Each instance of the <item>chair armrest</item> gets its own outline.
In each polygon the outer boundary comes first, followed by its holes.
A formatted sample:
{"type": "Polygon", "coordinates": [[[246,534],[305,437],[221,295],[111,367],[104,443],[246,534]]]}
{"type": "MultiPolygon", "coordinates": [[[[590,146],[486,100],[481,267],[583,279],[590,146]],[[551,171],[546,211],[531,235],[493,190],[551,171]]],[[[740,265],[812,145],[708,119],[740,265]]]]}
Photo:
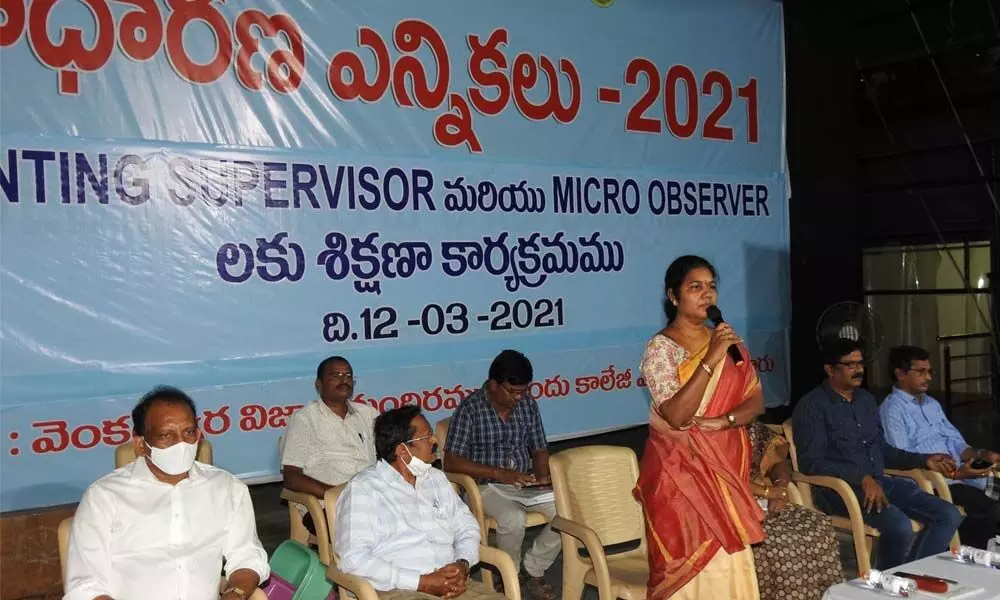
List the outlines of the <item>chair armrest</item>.
{"type": "Polygon", "coordinates": [[[459,473],[445,472],[447,479],[452,483],[460,487],[465,494],[465,498],[470,510],[480,526],[482,540],[488,540],[488,530],[486,526],[486,518],[478,485],[474,479],[468,475],[459,473]]]}
{"type": "Polygon", "coordinates": [[[325,566],[332,563],[332,542],[329,535],[326,516],[323,503],[317,498],[308,493],[296,492],[283,487],[280,494],[280,498],[289,502],[305,506],[308,512],[312,517],[316,533],[317,550],[321,561],[325,566]]]}
{"type": "Polygon", "coordinates": [[[794,504],[801,506],[805,506],[801,493],[795,485],[795,484],[790,482],[787,487],[789,501],[794,504]]]}
{"type": "Polygon", "coordinates": [[[860,505],[854,491],[848,483],[841,479],[829,476],[806,475],[798,472],[793,472],[792,477],[793,481],[826,488],[835,491],[843,502],[847,510],[856,553],[858,560],[859,574],[866,574],[870,569],[870,558],[865,544],[866,536],[863,516],[860,505]]]}
{"type": "Polygon", "coordinates": [[[339,587],[352,593],[356,596],[357,600],[378,600],[377,592],[365,579],[345,573],[338,568],[335,564],[331,564],[327,570],[327,578],[335,583],[339,587]]]}
{"type": "Polygon", "coordinates": [[[510,556],[504,551],[481,544],[479,548],[480,562],[496,567],[500,574],[504,587],[505,596],[510,600],[521,600],[520,591],[520,585],[517,570],[510,556]]]}
{"type": "Polygon", "coordinates": [[[885,469],[884,473],[891,476],[908,478],[914,480],[921,489],[923,491],[930,494],[933,494],[933,488],[931,483],[925,475],[925,472],[920,469],[901,470],[893,469],[885,469]]]}
{"type": "Polygon", "coordinates": [[[953,502],[949,486],[945,477],[941,474],[937,472],[928,470],[924,470],[923,473],[924,477],[930,482],[935,493],[942,499],[953,502]]]}
{"type": "MultiPolygon", "coordinates": [[[[594,530],[584,525],[557,515],[553,519],[550,526],[554,530],[574,538],[583,543],[589,555],[598,585],[599,598],[612,598],[610,579],[605,551],[602,543],[594,530]]],[[[569,551],[565,544],[563,553],[569,551]]]]}

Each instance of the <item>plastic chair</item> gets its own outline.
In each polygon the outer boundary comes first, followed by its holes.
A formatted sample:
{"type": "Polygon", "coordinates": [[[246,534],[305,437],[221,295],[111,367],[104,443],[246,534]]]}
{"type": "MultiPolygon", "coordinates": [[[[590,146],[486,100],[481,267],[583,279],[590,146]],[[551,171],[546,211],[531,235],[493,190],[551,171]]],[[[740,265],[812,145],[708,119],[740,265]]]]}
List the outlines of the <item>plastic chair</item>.
{"type": "Polygon", "coordinates": [[[271,580],[265,590],[270,600],[317,600],[330,597],[333,586],[325,577],[326,566],[320,560],[316,552],[307,546],[295,540],[286,540],[275,551],[270,560],[271,580]],[[294,590],[293,595],[288,595],[290,590],[294,590]]]}
{"type": "MultiPolygon", "coordinates": [[[[133,443],[130,441],[126,443],[118,446],[115,450],[115,469],[120,468],[135,461],[137,456],[135,452],[135,448],[133,443]]],[[[203,436],[200,441],[196,456],[196,461],[206,464],[214,465],[213,458],[213,451],[211,443],[203,436]]]]}
{"type": "MultiPolygon", "coordinates": [[[[461,488],[464,493],[465,499],[471,511],[479,523],[484,544],[488,541],[489,531],[497,529],[497,524],[495,519],[485,514],[478,485],[474,479],[468,475],[448,472],[444,459],[444,449],[451,417],[449,417],[437,422],[435,426],[435,436],[438,441],[438,456],[441,461],[442,468],[451,482],[461,488]]],[[[546,524],[549,520],[543,513],[532,511],[526,511],[526,527],[533,527],[546,524]]]]}
{"type": "MultiPolygon", "coordinates": [[[[827,513],[836,529],[851,533],[856,554],[859,575],[864,576],[871,571],[871,555],[874,542],[880,535],[878,530],[864,523],[861,506],[853,490],[848,483],[841,479],[829,476],[807,475],[799,471],[796,447],[793,432],[792,420],[788,419],[783,424],[784,433],[789,445],[793,468],[792,479],[796,483],[805,507],[816,510],[812,493],[812,485],[833,490],[843,502],[848,512],[848,517],[827,513]]],[[[913,478],[924,491],[930,491],[930,484],[919,470],[906,471],[886,470],[884,474],[913,478]]],[[[918,522],[911,520],[914,533],[920,531],[924,526],[918,522]]]]}
{"type": "MultiPolygon", "coordinates": [[[[316,547],[321,563],[325,565],[330,565],[332,553],[332,537],[327,530],[326,517],[322,501],[312,495],[283,488],[280,494],[280,498],[288,503],[288,510],[290,525],[290,538],[308,547],[316,547]],[[303,523],[303,515],[295,506],[303,506],[312,518],[316,534],[311,534],[303,523]]],[[[278,440],[280,458],[283,450],[283,435],[278,440]]]]}
{"type": "MultiPolygon", "coordinates": [[[[924,470],[923,474],[930,484],[937,496],[942,499],[954,504],[950,489],[946,479],[942,474],[928,470],[924,470]]],[[[951,551],[957,551],[961,544],[959,534],[957,530],[950,544],[951,551]]],[[[955,505],[963,516],[967,515],[963,506],[955,505]]]]}
{"type": "Polygon", "coordinates": [[[562,451],[553,455],[550,460],[557,514],[551,526],[561,534],[563,563],[563,600],[580,600],[586,584],[597,587],[600,600],[636,600],[645,598],[649,574],[643,510],[632,494],[640,471],[636,455],[630,448],[614,446],[585,446],[562,451]]]}
{"type": "MultiPolygon", "coordinates": [[[[71,531],[72,529],[73,517],[69,517],[60,522],[58,526],[57,533],[59,556],[62,580],[65,584],[68,549],[71,531]]],[[[250,595],[248,600],[270,600],[265,592],[259,588],[250,595]]],[[[228,587],[226,578],[222,576],[220,584],[220,593],[228,587]]]]}
{"type": "MultiPolygon", "coordinates": [[[[504,593],[508,600],[521,600],[518,574],[510,557],[503,551],[480,544],[479,552],[480,562],[494,567],[499,571],[504,587],[504,593]]],[[[337,567],[339,558],[334,551],[327,573],[327,578],[337,584],[341,598],[346,598],[348,592],[353,593],[358,600],[378,600],[377,594],[373,587],[363,578],[345,573],[337,567]]],[[[330,537],[334,537],[336,529],[336,503],[347,484],[330,488],[326,493],[324,499],[330,537]]],[[[491,580],[487,580],[485,568],[482,572],[484,584],[491,586],[491,580]]]]}

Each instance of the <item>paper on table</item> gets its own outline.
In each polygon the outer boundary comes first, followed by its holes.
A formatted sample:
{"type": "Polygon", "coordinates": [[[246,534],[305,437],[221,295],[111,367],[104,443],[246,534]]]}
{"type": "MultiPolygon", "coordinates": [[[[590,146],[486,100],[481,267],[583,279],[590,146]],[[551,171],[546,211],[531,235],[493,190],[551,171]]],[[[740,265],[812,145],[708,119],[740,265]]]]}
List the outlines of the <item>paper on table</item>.
{"type": "Polygon", "coordinates": [[[521,504],[526,507],[529,507],[554,501],[554,492],[550,489],[541,489],[528,487],[522,488],[518,488],[512,485],[490,483],[489,487],[493,489],[503,497],[521,504]]]}

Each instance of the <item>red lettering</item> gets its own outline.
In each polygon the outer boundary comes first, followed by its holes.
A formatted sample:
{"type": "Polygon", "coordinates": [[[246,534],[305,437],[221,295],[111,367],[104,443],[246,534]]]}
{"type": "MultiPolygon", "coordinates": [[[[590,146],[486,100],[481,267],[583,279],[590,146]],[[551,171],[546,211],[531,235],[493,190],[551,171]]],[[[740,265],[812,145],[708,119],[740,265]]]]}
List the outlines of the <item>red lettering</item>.
{"type": "Polygon", "coordinates": [[[119,32],[118,43],[123,53],[134,61],[146,61],[153,57],[159,50],[162,45],[164,32],[161,13],[155,0],[117,0],[118,2],[134,6],[139,10],[133,10],[126,12],[119,22],[119,32]],[[142,32],[141,38],[138,31],[142,32]]]}
{"type": "Polygon", "coordinates": [[[737,89],[738,96],[747,101],[747,139],[749,143],[758,143],[759,139],[758,122],[757,79],[752,77],[746,85],[737,89]]]}
{"type": "Polygon", "coordinates": [[[212,0],[166,0],[172,11],[167,21],[166,32],[166,45],[168,57],[174,69],[182,79],[191,83],[206,84],[216,81],[228,70],[233,58],[233,39],[224,16],[212,4],[212,0]],[[216,45],[213,57],[208,63],[198,64],[191,59],[184,46],[184,29],[194,22],[201,22],[209,27],[215,37],[216,45]]]}
{"type": "Polygon", "coordinates": [[[424,410],[431,412],[435,412],[439,410],[445,402],[441,396],[442,388],[443,387],[439,386],[432,390],[423,392],[423,398],[421,404],[424,410]]]}
{"type": "Polygon", "coordinates": [[[400,395],[399,402],[398,406],[414,405],[419,407],[421,404],[421,398],[419,393],[413,392],[405,392],[400,395]]]}
{"type": "Polygon", "coordinates": [[[643,58],[636,58],[629,62],[625,75],[625,82],[629,85],[637,85],[639,74],[645,74],[647,85],[646,90],[627,113],[625,129],[630,132],[661,133],[662,124],[660,120],[645,116],[645,112],[652,106],[659,94],[660,88],[660,76],[656,65],[647,59],[643,58]]]}
{"type": "Polygon", "coordinates": [[[0,25],[0,47],[10,46],[16,43],[20,38],[24,30],[26,22],[26,12],[24,0],[0,0],[0,12],[3,12],[5,16],[4,22],[0,25]]]}
{"type": "Polygon", "coordinates": [[[259,10],[251,9],[241,13],[237,19],[234,30],[239,49],[234,66],[238,81],[247,88],[256,91],[262,90],[263,76],[252,68],[252,57],[260,52],[260,39],[264,38],[270,39],[283,35],[289,48],[276,51],[269,55],[266,62],[266,72],[269,85],[278,93],[289,93],[298,89],[305,70],[305,51],[302,35],[296,22],[287,14],[279,14],[269,17],[259,10]],[[254,37],[253,30],[255,26],[260,32],[260,37],[254,37]]]}
{"type": "Polygon", "coordinates": [[[31,426],[41,431],[39,432],[46,436],[53,435],[56,437],[39,437],[32,441],[32,451],[37,454],[43,454],[53,452],[62,452],[70,445],[70,437],[67,428],[67,422],[63,420],[58,421],[51,421],[33,422],[31,426]]]}
{"type": "Polygon", "coordinates": [[[75,27],[62,27],[62,43],[55,44],[49,37],[48,21],[51,11],[58,0],[36,0],[30,3],[28,18],[28,36],[31,47],[40,62],[50,68],[58,70],[58,89],[60,94],[75,95],[79,93],[79,70],[91,72],[101,69],[109,60],[115,45],[115,26],[114,19],[106,0],[82,0],[92,13],[96,26],[96,35],[92,46],[88,48],[83,42],[83,30],[75,27]]]}
{"type": "Polygon", "coordinates": [[[615,382],[616,370],[614,365],[609,365],[609,367],[601,371],[600,382],[600,388],[604,391],[610,391],[614,389],[615,382]]]}
{"type": "Polygon", "coordinates": [[[107,445],[118,446],[128,442],[131,438],[131,433],[129,423],[130,415],[124,415],[113,421],[106,419],[102,422],[102,426],[103,442],[107,445]]]}
{"type": "Polygon", "coordinates": [[[668,130],[675,136],[682,139],[690,138],[697,130],[698,118],[698,88],[695,76],[691,69],[680,64],[671,66],[667,72],[664,87],[665,100],[664,107],[668,130]],[[679,120],[676,96],[676,88],[679,81],[684,83],[687,98],[686,119],[683,123],[679,120]]]}
{"type": "Polygon", "coordinates": [[[544,390],[543,385],[539,382],[530,382],[528,389],[528,394],[532,399],[536,400],[540,400],[544,396],[543,392],[544,390]]]}
{"type": "Polygon", "coordinates": [[[371,48],[376,58],[375,78],[371,84],[366,80],[363,63],[357,53],[346,51],[337,53],[331,61],[328,71],[328,83],[333,94],[338,98],[345,101],[351,101],[359,98],[366,102],[376,102],[386,93],[390,81],[391,65],[387,46],[377,31],[367,27],[359,27],[359,47],[364,46],[371,48]],[[344,79],[344,70],[348,70],[351,74],[349,82],[344,79]]]}
{"type": "Polygon", "coordinates": [[[241,418],[239,424],[240,429],[246,432],[263,430],[267,425],[267,419],[268,413],[264,406],[255,404],[241,406],[240,411],[241,418]]]}
{"type": "Polygon", "coordinates": [[[570,389],[570,382],[561,376],[557,375],[553,377],[546,379],[545,382],[544,392],[546,397],[551,398],[564,397],[568,396],[570,389]]]}
{"type": "Polygon", "coordinates": [[[289,405],[282,407],[273,407],[269,412],[268,425],[273,428],[279,429],[287,426],[288,418],[298,410],[302,408],[302,405],[289,405]]]}
{"type": "Polygon", "coordinates": [[[528,53],[521,53],[515,58],[512,70],[512,91],[515,104],[523,115],[531,120],[540,121],[552,116],[559,122],[564,124],[572,122],[579,112],[582,101],[580,77],[574,64],[566,59],[560,59],[559,65],[562,73],[566,74],[570,83],[570,100],[567,106],[562,106],[559,88],[559,75],[554,64],[547,56],[541,54],[537,63],[528,53]],[[549,87],[547,99],[540,104],[534,104],[527,97],[525,92],[537,85],[539,65],[546,75],[549,87]]]}
{"type": "Polygon", "coordinates": [[[88,449],[97,445],[101,440],[101,432],[97,425],[80,425],[72,431],[71,438],[73,446],[79,449],[88,449]],[[89,432],[89,440],[84,442],[84,434],[89,432]]]}
{"type": "Polygon", "coordinates": [[[398,408],[400,407],[399,402],[397,398],[391,396],[387,396],[379,401],[377,408],[380,413],[384,413],[388,410],[398,408]],[[388,409],[387,406],[391,401],[391,405],[388,409]]]}
{"type": "Polygon", "coordinates": [[[511,95],[510,82],[504,70],[508,67],[507,59],[499,47],[508,43],[508,34],[505,28],[497,28],[490,34],[485,44],[480,42],[480,36],[468,35],[467,39],[471,54],[468,64],[469,75],[477,87],[467,87],[468,99],[475,109],[484,115],[491,116],[499,114],[508,105],[511,95]],[[491,100],[480,89],[495,88],[497,96],[491,100]],[[492,68],[488,71],[484,69],[484,63],[492,63],[492,68]]]}
{"type": "Polygon", "coordinates": [[[732,84],[723,72],[711,69],[705,76],[702,83],[702,95],[711,96],[715,87],[721,87],[721,96],[719,102],[706,119],[703,131],[703,138],[730,142],[734,139],[733,128],[726,126],[722,126],[718,124],[728,111],[732,103],[733,93],[732,84]]]}
{"type": "Polygon", "coordinates": [[[204,418],[203,423],[203,428],[206,433],[210,435],[218,435],[224,433],[229,429],[231,422],[228,412],[230,407],[227,405],[221,407],[215,412],[207,410],[203,411],[204,418]],[[213,425],[216,419],[220,420],[221,424],[217,427],[213,425]]]}
{"type": "Polygon", "coordinates": [[[394,30],[394,42],[397,49],[405,53],[413,53],[419,50],[422,43],[426,42],[434,58],[437,76],[433,87],[429,87],[427,74],[419,58],[411,55],[404,55],[397,59],[392,69],[392,89],[396,101],[400,106],[413,107],[413,102],[407,91],[407,79],[409,78],[417,104],[424,109],[435,109],[442,105],[446,97],[450,83],[450,60],[444,40],[435,28],[426,22],[418,20],[406,20],[399,23],[394,30]]]}
{"type": "Polygon", "coordinates": [[[440,145],[451,148],[465,144],[469,151],[476,153],[482,152],[482,146],[473,129],[472,114],[466,101],[460,94],[452,93],[449,97],[449,110],[437,117],[434,126],[434,139],[440,145]]]}

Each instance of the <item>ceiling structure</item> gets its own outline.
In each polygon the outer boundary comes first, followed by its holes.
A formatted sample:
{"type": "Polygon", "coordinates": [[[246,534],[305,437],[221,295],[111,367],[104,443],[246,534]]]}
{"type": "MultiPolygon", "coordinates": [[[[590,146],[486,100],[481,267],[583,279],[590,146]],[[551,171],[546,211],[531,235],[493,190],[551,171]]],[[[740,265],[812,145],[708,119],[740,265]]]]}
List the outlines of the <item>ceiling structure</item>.
{"type": "Polygon", "coordinates": [[[857,189],[859,196],[860,234],[866,245],[994,238],[1000,207],[994,205],[1000,173],[1000,0],[866,0],[840,3],[847,14],[844,23],[856,74],[853,100],[856,123],[857,189]]]}

